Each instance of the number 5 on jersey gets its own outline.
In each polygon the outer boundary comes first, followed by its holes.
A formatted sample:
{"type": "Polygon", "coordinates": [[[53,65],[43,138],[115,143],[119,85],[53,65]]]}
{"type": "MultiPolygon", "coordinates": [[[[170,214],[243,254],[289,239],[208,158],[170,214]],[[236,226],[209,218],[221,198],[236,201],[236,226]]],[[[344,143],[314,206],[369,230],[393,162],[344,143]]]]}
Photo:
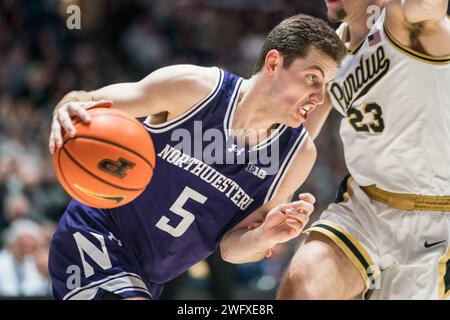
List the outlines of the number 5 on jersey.
{"type": "Polygon", "coordinates": [[[194,200],[202,204],[206,202],[207,198],[198,192],[186,186],[180,195],[177,199],[168,210],[183,218],[181,221],[175,228],[168,224],[170,220],[169,218],[163,215],[157,223],[156,227],[170,234],[175,237],[179,237],[185,233],[185,232],[193,222],[195,220],[195,216],[190,212],[183,208],[183,205],[190,199],[194,200]]]}

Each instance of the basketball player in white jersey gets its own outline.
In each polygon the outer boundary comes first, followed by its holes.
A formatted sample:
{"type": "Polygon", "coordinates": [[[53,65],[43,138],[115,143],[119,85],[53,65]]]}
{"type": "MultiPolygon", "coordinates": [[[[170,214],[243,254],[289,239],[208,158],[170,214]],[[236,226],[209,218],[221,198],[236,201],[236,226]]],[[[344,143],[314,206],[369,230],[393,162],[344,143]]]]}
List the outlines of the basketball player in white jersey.
{"type": "MultiPolygon", "coordinates": [[[[338,31],[349,52],[328,91],[332,104],[343,116],[340,132],[343,141],[346,163],[350,173],[341,186],[336,204],[331,204],[318,221],[307,231],[308,237],[294,257],[283,279],[278,296],[282,299],[349,299],[359,297],[378,299],[448,299],[450,295],[450,20],[447,16],[448,0],[326,0],[330,20],[343,22],[338,31]],[[374,18],[377,7],[381,9],[379,16],[374,18]]],[[[314,114],[318,123],[324,120],[331,107],[324,105],[314,114]]]]}

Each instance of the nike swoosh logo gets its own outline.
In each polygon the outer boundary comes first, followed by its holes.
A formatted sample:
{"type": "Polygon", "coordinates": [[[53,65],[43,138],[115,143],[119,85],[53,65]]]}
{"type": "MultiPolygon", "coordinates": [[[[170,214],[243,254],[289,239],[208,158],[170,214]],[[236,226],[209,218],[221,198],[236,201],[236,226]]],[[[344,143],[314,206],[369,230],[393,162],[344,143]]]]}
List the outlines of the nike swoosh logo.
{"type": "Polygon", "coordinates": [[[425,240],[424,246],[425,248],[429,248],[435,246],[444,242],[446,242],[446,240],[444,240],[437,242],[432,243],[428,243],[428,239],[426,242],[425,240]]]}
{"type": "Polygon", "coordinates": [[[126,198],[123,196],[113,196],[101,194],[96,193],[86,189],[76,184],[74,184],[74,187],[78,189],[80,191],[92,197],[102,200],[109,200],[114,201],[117,203],[123,202],[122,201],[126,198]]]}

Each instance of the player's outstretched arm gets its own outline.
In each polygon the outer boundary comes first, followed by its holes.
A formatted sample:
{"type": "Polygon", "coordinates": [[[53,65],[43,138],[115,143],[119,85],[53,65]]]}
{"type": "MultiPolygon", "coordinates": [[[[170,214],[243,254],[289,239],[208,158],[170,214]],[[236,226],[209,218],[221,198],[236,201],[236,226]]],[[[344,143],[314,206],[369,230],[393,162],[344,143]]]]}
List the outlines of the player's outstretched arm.
{"type": "Polygon", "coordinates": [[[393,37],[404,46],[429,56],[441,57],[450,55],[450,20],[447,16],[448,5],[448,0],[390,0],[386,5],[386,17],[385,24],[388,30],[393,37]]]}
{"type": "Polygon", "coordinates": [[[285,177],[275,198],[270,201],[242,221],[224,236],[220,246],[222,258],[226,261],[237,264],[258,261],[269,255],[272,249],[278,244],[283,243],[298,237],[305,227],[314,208],[315,197],[308,193],[300,195],[298,200],[290,203],[286,201],[299,187],[306,179],[312,168],[316,158],[316,151],[313,141],[308,138],[305,142],[285,177]]]}
{"type": "Polygon", "coordinates": [[[90,92],[82,91],[74,91],[67,94],[57,105],[54,110],[49,145],[50,152],[53,153],[55,148],[62,146],[62,130],[66,131],[71,136],[77,134],[70,118],[78,117],[85,123],[90,121],[85,108],[99,101],[111,101],[115,107],[136,117],[149,116],[163,112],[167,112],[172,118],[184,113],[210,93],[214,88],[218,76],[216,68],[208,68],[191,65],[175,65],[157,70],[138,82],[113,84],[90,92]]]}
{"type": "Polygon", "coordinates": [[[177,116],[185,112],[205,97],[214,89],[215,83],[218,78],[218,70],[215,68],[210,68],[191,65],[176,65],[166,67],[156,70],[140,81],[132,83],[122,83],[110,85],[94,91],[90,92],[94,100],[112,100],[114,103],[114,108],[120,109],[131,114],[135,117],[143,117],[156,114],[163,112],[168,112],[173,116],[177,116]]]}
{"type": "Polygon", "coordinates": [[[448,5],[448,0],[400,0],[400,4],[404,15],[408,23],[413,24],[428,21],[433,21],[438,22],[442,20],[446,17],[447,13],[448,5]]]}

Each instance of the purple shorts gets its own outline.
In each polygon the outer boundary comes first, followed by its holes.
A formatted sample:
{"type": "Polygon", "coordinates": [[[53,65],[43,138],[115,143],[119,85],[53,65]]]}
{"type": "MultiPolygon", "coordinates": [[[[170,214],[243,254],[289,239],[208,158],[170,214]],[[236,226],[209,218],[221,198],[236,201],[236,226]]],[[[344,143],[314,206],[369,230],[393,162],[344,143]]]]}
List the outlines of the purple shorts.
{"type": "Polygon", "coordinates": [[[107,215],[104,211],[86,206],[76,201],[72,200],[60,221],[51,243],[49,258],[49,270],[52,280],[53,294],[56,299],[101,299],[108,295],[124,298],[137,297],[142,297],[150,299],[157,299],[162,291],[163,285],[150,282],[145,276],[135,255],[125,247],[120,239],[120,235],[107,215]]]}

